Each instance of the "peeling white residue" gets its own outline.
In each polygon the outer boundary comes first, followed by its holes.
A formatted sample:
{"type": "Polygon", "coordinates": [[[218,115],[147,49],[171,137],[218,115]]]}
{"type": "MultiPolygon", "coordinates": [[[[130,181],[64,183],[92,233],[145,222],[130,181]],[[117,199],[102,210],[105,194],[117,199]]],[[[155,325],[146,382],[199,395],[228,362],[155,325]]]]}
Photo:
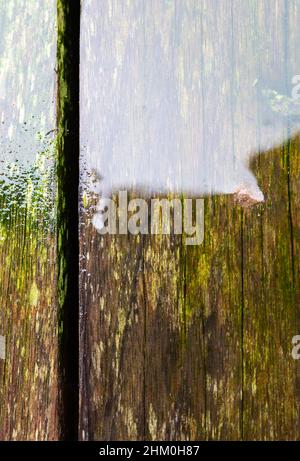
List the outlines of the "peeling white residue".
{"type": "Polygon", "coordinates": [[[6,356],[6,344],[5,337],[0,335],[0,359],[5,360],[6,356]]]}
{"type": "MultiPolygon", "coordinates": [[[[88,172],[96,171],[100,179],[97,192],[105,197],[110,197],[113,191],[137,189],[148,195],[174,193],[201,196],[208,194],[236,194],[238,200],[245,204],[262,201],[267,190],[261,191],[249,166],[251,156],[274,149],[300,130],[300,114],[299,103],[292,100],[292,78],[300,72],[300,53],[294,52],[299,48],[300,32],[297,20],[289,21],[289,31],[285,30],[284,10],[280,1],[243,0],[235,2],[235,10],[232,18],[232,0],[212,1],[132,0],[125,2],[104,1],[90,0],[82,3],[81,54],[81,135],[88,172]],[[276,21],[276,28],[259,26],[266,17],[276,21]],[[291,53],[286,52],[286,35],[291,53]],[[254,23],[249,27],[249,17],[254,23]]],[[[300,19],[300,5],[291,1],[294,16],[300,19]]]]}
{"type": "Polygon", "coordinates": [[[55,128],[56,122],[55,113],[56,109],[55,98],[56,91],[55,89],[56,75],[55,71],[57,38],[56,37],[56,13],[57,5],[55,0],[13,0],[13,1],[0,2],[0,146],[1,153],[0,174],[6,162],[18,161],[24,163],[33,161],[37,153],[42,149],[40,135],[48,133],[55,128]]]}

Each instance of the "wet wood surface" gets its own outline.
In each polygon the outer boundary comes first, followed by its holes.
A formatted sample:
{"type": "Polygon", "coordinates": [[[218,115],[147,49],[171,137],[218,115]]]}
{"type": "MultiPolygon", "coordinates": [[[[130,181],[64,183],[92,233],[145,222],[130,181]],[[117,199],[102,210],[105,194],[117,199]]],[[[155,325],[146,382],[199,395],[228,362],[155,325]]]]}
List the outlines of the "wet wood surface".
{"type": "MultiPolygon", "coordinates": [[[[193,247],[185,246],[183,237],[174,235],[167,236],[99,235],[92,223],[96,200],[90,196],[83,178],[80,229],[81,258],[80,263],[80,439],[85,440],[203,440],[299,439],[299,364],[291,357],[292,337],[299,333],[299,246],[300,230],[299,211],[300,187],[299,152],[300,140],[294,129],[295,121],[288,115],[280,125],[281,140],[268,149],[257,150],[251,165],[266,201],[253,207],[241,206],[232,195],[216,195],[205,198],[205,230],[203,244],[193,247]]],[[[181,2],[131,2],[120,12],[120,2],[107,1],[98,6],[102,16],[102,43],[122,50],[131,44],[131,36],[140,24],[135,16],[143,3],[144,13],[145,34],[168,48],[168,27],[181,31],[172,43],[185,50],[184,64],[186,73],[197,49],[211,66],[201,67],[199,74],[205,91],[196,104],[194,121],[208,146],[212,134],[202,131],[203,117],[213,125],[218,115],[230,110],[224,122],[226,128],[216,135],[222,138],[221,146],[231,146],[231,152],[239,158],[241,146],[263,145],[264,127],[257,97],[249,102],[248,94],[261,78],[274,90],[289,96],[291,77],[299,73],[296,42],[300,12],[300,1],[233,1],[186,1],[184,17],[193,19],[183,20],[179,13],[181,2]],[[218,106],[211,104],[210,96],[215,101],[214,64],[229,62],[231,79],[239,82],[239,96],[226,90],[227,80],[218,93],[218,106]],[[251,60],[241,67],[241,44],[250,52],[251,60]],[[198,25],[206,40],[193,43],[193,32],[198,40],[198,25]],[[240,38],[233,41],[229,51],[224,45],[234,33],[240,38]],[[252,110],[248,125],[240,129],[250,106],[252,110]],[[284,62],[275,76],[273,63],[284,62]],[[121,30],[122,42],[115,43],[117,30],[121,30]],[[165,22],[159,23],[164,7],[167,15],[165,22]],[[158,12],[158,24],[154,25],[154,12],[158,12]]],[[[91,62],[97,60],[96,29],[92,27],[89,37],[91,62]]],[[[117,109],[104,103],[100,111],[104,126],[117,109]]],[[[121,59],[114,71],[116,85],[120,71],[124,82],[129,63],[121,59]]],[[[91,174],[89,152],[83,147],[82,174],[91,174]]],[[[185,145],[188,153],[184,160],[193,164],[193,140],[185,145]]],[[[93,154],[101,160],[102,144],[95,141],[93,154]]],[[[182,84],[179,104],[191,90],[182,84]]],[[[155,67],[155,51],[146,56],[155,67]]],[[[91,137],[95,135],[97,127],[93,120],[91,137]]],[[[223,164],[230,183],[230,169],[223,164]]],[[[114,168],[119,164],[111,151],[114,168]]],[[[142,42],[136,41],[134,46],[143,48],[142,42]]],[[[200,133],[195,142],[203,142],[200,133]]]]}

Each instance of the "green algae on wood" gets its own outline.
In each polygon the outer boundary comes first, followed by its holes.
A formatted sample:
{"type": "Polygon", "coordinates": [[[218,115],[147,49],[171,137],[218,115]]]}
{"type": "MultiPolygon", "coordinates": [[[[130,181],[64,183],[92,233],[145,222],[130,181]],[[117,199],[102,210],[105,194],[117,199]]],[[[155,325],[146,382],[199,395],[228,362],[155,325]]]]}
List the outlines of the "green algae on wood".
{"type": "Polygon", "coordinates": [[[1,116],[0,219],[0,334],[5,336],[6,355],[0,366],[0,440],[55,440],[59,437],[58,398],[59,393],[57,359],[58,351],[56,277],[56,211],[55,150],[55,105],[53,100],[55,89],[56,10],[55,0],[47,0],[42,3],[32,1],[10,0],[0,5],[1,116]]]}
{"type": "MultiPolygon", "coordinates": [[[[80,437],[84,440],[188,440],[299,439],[299,367],[291,357],[291,339],[299,330],[299,136],[289,137],[293,114],[287,114],[282,146],[277,145],[268,152],[258,152],[252,168],[266,197],[265,202],[257,207],[242,209],[232,197],[217,196],[205,198],[205,236],[202,246],[187,249],[179,236],[100,236],[93,227],[92,219],[95,203],[84,196],[81,212],[81,380],[80,437]]],[[[188,88],[193,79],[189,74],[191,50],[199,50],[199,77],[204,88],[202,105],[194,110],[190,125],[199,123],[199,133],[204,119],[210,119],[212,127],[221,107],[228,105],[228,130],[224,130],[222,139],[235,159],[239,156],[238,146],[251,144],[253,135],[259,147],[264,124],[260,117],[258,93],[250,103],[254,119],[248,118],[253,130],[245,130],[244,137],[238,140],[236,128],[250,107],[238,103],[238,96],[234,91],[226,101],[226,83],[220,86],[218,106],[212,106],[209,98],[214,96],[213,68],[221,63],[228,63],[231,80],[237,83],[241,97],[249,92],[247,68],[255,76],[253,89],[264,74],[273,88],[300,72],[296,69],[285,69],[286,75],[269,75],[272,62],[281,57],[289,63],[296,62],[297,40],[290,34],[298,32],[299,1],[208,1],[185,1],[185,18],[194,18],[193,28],[184,26],[179,11],[180,2],[152,2],[150,12],[144,2],[143,39],[147,36],[149,24],[161,51],[171,45],[175,55],[185,39],[188,44],[201,21],[202,34],[194,48],[182,47],[180,54],[182,76],[178,106],[186,114],[188,88]],[[252,51],[252,59],[244,69],[239,61],[241,45],[252,51]],[[154,8],[164,8],[165,15],[153,15],[154,8]],[[177,33],[167,34],[171,24],[177,25],[177,33]],[[234,32],[240,34],[242,42],[232,40],[234,32]],[[229,51],[223,44],[232,43],[229,51]],[[208,64],[203,66],[205,54],[208,64]]],[[[116,22],[122,18],[122,39],[115,44],[120,76],[128,64],[122,54],[126,46],[137,51],[135,57],[138,63],[139,44],[130,47],[130,39],[137,22],[133,8],[124,21],[126,6],[130,9],[135,2],[127,2],[125,6],[109,9],[109,31],[113,31],[114,14],[118,15],[116,22]]],[[[154,56],[149,50],[144,60],[155,67],[154,56]]],[[[111,44],[113,37],[102,32],[101,39],[111,44]]],[[[144,126],[145,137],[159,135],[152,130],[151,135],[144,126]]],[[[103,116],[103,127],[107,128],[107,111],[103,116]]],[[[279,92],[289,95],[288,85],[279,92]]],[[[138,124],[139,119],[134,112],[131,118],[138,124]]],[[[143,100],[145,112],[150,102],[143,100]]],[[[192,142],[202,142],[199,135],[192,142]]]]}

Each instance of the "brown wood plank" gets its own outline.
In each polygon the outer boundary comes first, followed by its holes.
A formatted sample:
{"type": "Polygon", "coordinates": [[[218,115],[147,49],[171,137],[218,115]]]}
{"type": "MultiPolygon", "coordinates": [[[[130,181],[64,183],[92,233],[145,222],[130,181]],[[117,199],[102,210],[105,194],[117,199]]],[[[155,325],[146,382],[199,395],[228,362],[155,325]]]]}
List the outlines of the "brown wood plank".
{"type": "MultiPolygon", "coordinates": [[[[186,248],[180,237],[143,237],[141,244],[133,237],[99,237],[92,228],[86,212],[82,213],[81,233],[82,263],[81,294],[81,438],[111,438],[184,439],[226,437],[238,438],[240,431],[240,388],[241,354],[238,345],[241,337],[240,318],[241,291],[240,262],[240,212],[232,207],[226,206],[228,199],[215,199],[207,202],[205,244],[197,248],[186,248]],[[120,344],[128,344],[124,361],[118,350],[120,344]],[[234,229],[228,237],[223,230],[228,221],[234,229]],[[132,321],[136,309],[136,322],[132,321]],[[229,338],[236,338],[231,344],[229,338]]],[[[168,19],[164,33],[166,37],[170,34],[169,48],[172,46],[173,23],[181,20],[185,38],[179,39],[178,58],[185,55],[184,68],[189,69],[188,53],[195,54],[203,32],[200,27],[201,13],[196,2],[188,2],[183,9],[179,3],[167,5],[144,3],[143,17],[147,26],[145,41],[140,43],[141,51],[147,54],[151,67],[157,34],[161,34],[159,27],[165,7],[168,19]],[[186,19],[195,11],[195,36],[189,37],[190,22],[186,19]],[[152,20],[157,17],[157,24],[152,20]]],[[[203,71],[207,94],[205,102],[198,99],[195,104],[196,109],[204,105],[197,117],[197,126],[201,127],[203,114],[213,120],[214,114],[209,99],[215,88],[208,72],[203,71]]],[[[134,1],[128,11],[116,3],[112,3],[115,25],[124,20],[124,14],[134,15],[134,1]]],[[[222,57],[222,39],[216,46],[215,63],[222,57]]],[[[211,143],[210,135],[204,139],[195,131],[196,138],[191,142],[211,143]]],[[[210,24],[215,21],[215,11],[207,6],[210,24]]],[[[219,103],[226,111],[229,95],[222,101],[221,93],[219,103]]],[[[222,134],[228,137],[228,144],[233,133],[230,129],[222,134]]],[[[83,161],[83,170],[89,168],[89,157],[83,161]]],[[[221,22],[225,6],[217,11],[221,22]]],[[[188,150],[193,156],[193,144],[188,144],[188,150]]],[[[185,92],[185,81],[183,76],[181,91],[185,92]]],[[[166,181],[172,182],[174,178],[166,176],[166,181]]],[[[227,39],[228,31],[225,27],[224,35],[227,39]]],[[[200,65],[201,53],[196,63],[200,65]]],[[[101,14],[96,8],[94,15],[101,14]]]]}
{"type": "Polygon", "coordinates": [[[81,342],[80,405],[80,438],[90,440],[96,439],[111,440],[142,439],[144,435],[144,383],[143,379],[144,367],[144,301],[142,295],[143,282],[141,268],[143,253],[143,244],[139,237],[114,236],[99,236],[90,223],[88,214],[83,214],[81,225],[81,306],[89,306],[88,310],[82,308],[80,335],[81,342]]]}
{"type": "Polygon", "coordinates": [[[58,343],[56,277],[57,272],[55,192],[55,104],[56,18],[56,3],[52,1],[41,2],[15,0],[0,3],[0,64],[1,68],[0,87],[1,148],[0,185],[0,333],[5,339],[5,358],[0,358],[0,440],[54,440],[59,437],[60,429],[58,410],[59,387],[58,382],[58,343]]]}
{"type": "MultiPolygon", "coordinates": [[[[299,151],[300,139],[297,135],[288,146],[288,183],[289,205],[289,217],[292,261],[293,281],[293,286],[295,294],[295,308],[293,312],[294,322],[291,328],[292,336],[299,335],[300,327],[299,303],[300,295],[299,290],[300,286],[299,282],[300,272],[300,241],[299,218],[299,205],[300,183],[299,179],[300,173],[300,160],[299,151]]],[[[300,409],[300,362],[299,360],[289,365],[295,368],[295,395],[292,396],[293,408],[296,408],[296,414],[299,415],[300,409]]],[[[297,30],[295,25],[299,24],[300,16],[300,7],[298,2],[294,1],[289,5],[287,22],[291,30],[297,30]]],[[[289,77],[299,75],[299,69],[297,65],[297,61],[298,55],[296,50],[293,45],[293,41],[290,40],[288,44],[289,66],[289,77]]],[[[299,98],[299,89],[296,96],[299,98]]]]}
{"type": "MultiPolygon", "coordinates": [[[[291,222],[291,198],[290,194],[291,182],[295,187],[299,182],[299,175],[296,168],[292,170],[289,162],[297,162],[299,143],[296,137],[292,142],[287,141],[284,145],[261,155],[254,162],[254,171],[260,179],[260,185],[266,192],[266,203],[259,207],[245,212],[243,231],[243,282],[244,304],[243,329],[244,345],[243,349],[244,365],[243,398],[243,431],[245,439],[284,439],[293,440],[299,438],[299,413],[296,394],[295,362],[291,356],[291,342],[296,330],[295,320],[297,309],[295,270],[294,264],[297,259],[291,239],[299,226],[297,212],[291,222]],[[294,158],[291,150],[293,144],[294,158]]],[[[252,19],[257,35],[254,41],[260,42],[266,33],[265,24],[269,22],[268,41],[263,53],[259,54],[256,63],[260,77],[272,83],[274,89],[279,90],[280,81],[284,86],[284,94],[291,95],[291,81],[293,74],[290,66],[293,60],[289,54],[289,47],[294,54],[299,39],[298,27],[289,23],[289,17],[299,14],[299,2],[281,2],[276,3],[276,8],[271,8],[270,2],[258,3],[253,10],[252,19]],[[272,73],[273,62],[278,62],[277,74],[272,73]]],[[[257,111],[257,136],[260,137],[260,127],[263,123],[262,113],[257,111]]],[[[290,120],[286,118],[284,129],[288,136],[290,120]]],[[[296,190],[292,200],[298,202],[296,190]]],[[[292,64],[296,67],[297,59],[292,64]]]]}
{"type": "MultiPolygon", "coordinates": [[[[230,198],[217,198],[206,200],[204,244],[188,248],[179,238],[173,242],[166,238],[157,248],[152,238],[147,254],[155,276],[147,278],[148,291],[155,289],[156,298],[148,300],[146,329],[148,356],[146,381],[147,397],[147,418],[150,439],[177,440],[215,439],[224,438],[238,439],[240,435],[240,390],[241,356],[239,345],[241,339],[240,316],[241,295],[240,270],[241,264],[240,213],[230,198]]],[[[199,143],[205,151],[213,152],[214,139],[200,127],[213,123],[216,108],[210,103],[217,98],[220,111],[225,112],[231,104],[228,93],[215,95],[214,71],[202,65],[210,52],[215,63],[232,58],[224,53],[223,43],[230,35],[230,23],[226,22],[227,3],[188,2],[181,18],[182,24],[178,27],[182,35],[179,43],[178,58],[183,57],[184,75],[181,82],[180,95],[188,94],[190,90],[189,75],[195,76],[191,83],[196,86],[201,73],[203,89],[202,96],[193,102],[187,124],[201,128],[191,143],[199,143]],[[219,40],[215,40],[214,24],[218,24],[219,40]],[[214,49],[208,51],[210,45],[214,49]]],[[[232,128],[230,121],[224,132],[215,134],[215,138],[222,136],[225,144],[232,146],[232,128]]],[[[189,163],[197,168],[197,159],[192,145],[188,145],[189,163]]],[[[210,159],[210,166],[219,161],[217,150],[214,158],[210,159]]]]}
{"type": "Polygon", "coordinates": [[[296,108],[290,99],[288,82],[297,71],[299,60],[297,49],[299,6],[297,1],[272,0],[132,1],[124,3],[107,0],[98,8],[94,2],[83,3],[82,44],[82,189],[81,218],[80,439],[140,439],[160,440],[231,439],[295,439],[299,437],[298,367],[291,357],[291,341],[300,325],[297,311],[299,267],[298,248],[299,118],[290,116],[278,108],[278,98],[296,108]],[[216,193],[205,199],[205,230],[203,244],[192,247],[186,246],[184,237],[178,235],[152,236],[99,236],[92,223],[99,194],[128,188],[145,197],[149,191],[155,196],[165,193],[166,183],[175,194],[204,196],[208,191],[216,193]],[[251,165],[266,199],[264,203],[251,208],[252,202],[261,200],[261,191],[247,168],[250,155],[256,155],[251,165]],[[90,183],[98,176],[92,195],[90,183]]]}

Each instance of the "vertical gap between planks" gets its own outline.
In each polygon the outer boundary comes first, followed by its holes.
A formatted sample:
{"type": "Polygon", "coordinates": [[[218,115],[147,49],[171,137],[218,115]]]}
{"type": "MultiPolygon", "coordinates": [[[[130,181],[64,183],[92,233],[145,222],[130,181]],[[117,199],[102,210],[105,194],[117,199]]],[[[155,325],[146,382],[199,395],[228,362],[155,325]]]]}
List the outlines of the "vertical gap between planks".
{"type": "MultiPolygon", "coordinates": [[[[285,146],[284,151],[284,160],[286,165],[287,175],[288,202],[288,217],[290,233],[291,247],[291,253],[292,275],[293,289],[295,292],[295,265],[294,242],[294,236],[293,223],[292,208],[291,199],[292,201],[291,182],[291,167],[290,163],[291,151],[291,132],[290,121],[288,117],[288,139],[285,146]]],[[[285,76],[286,80],[285,84],[286,88],[286,93],[288,93],[289,85],[289,20],[289,4],[288,0],[285,0],[285,11],[284,15],[285,27],[284,26],[285,36],[284,38],[285,42],[285,76]]]]}
{"type": "Polygon", "coordinates": [[[245,386],[244,379],[245,372],[244,355],[244,309],[245,305],[244,298],[244,213],[242,209],[241,211],[241,269],[241,415],[240,430],[241,440],[244,440],[244,384],[245,386]]]}
{"type": "Polygon", "coordinates": [[[58,0],[57,5],[58,36],[57,53],[57,119],[58,135],[57,158],[57,176],[58,198],[57,202],[58,224],[58,290],[59,312],[59,366],[61,390],[61,410],[60,415],[62,427],[61,438],[65,440],[78,440],[79,400],[79,267],[78,204],[79,182],[79,54],[80,32],[80,0],[58,0]]]}

